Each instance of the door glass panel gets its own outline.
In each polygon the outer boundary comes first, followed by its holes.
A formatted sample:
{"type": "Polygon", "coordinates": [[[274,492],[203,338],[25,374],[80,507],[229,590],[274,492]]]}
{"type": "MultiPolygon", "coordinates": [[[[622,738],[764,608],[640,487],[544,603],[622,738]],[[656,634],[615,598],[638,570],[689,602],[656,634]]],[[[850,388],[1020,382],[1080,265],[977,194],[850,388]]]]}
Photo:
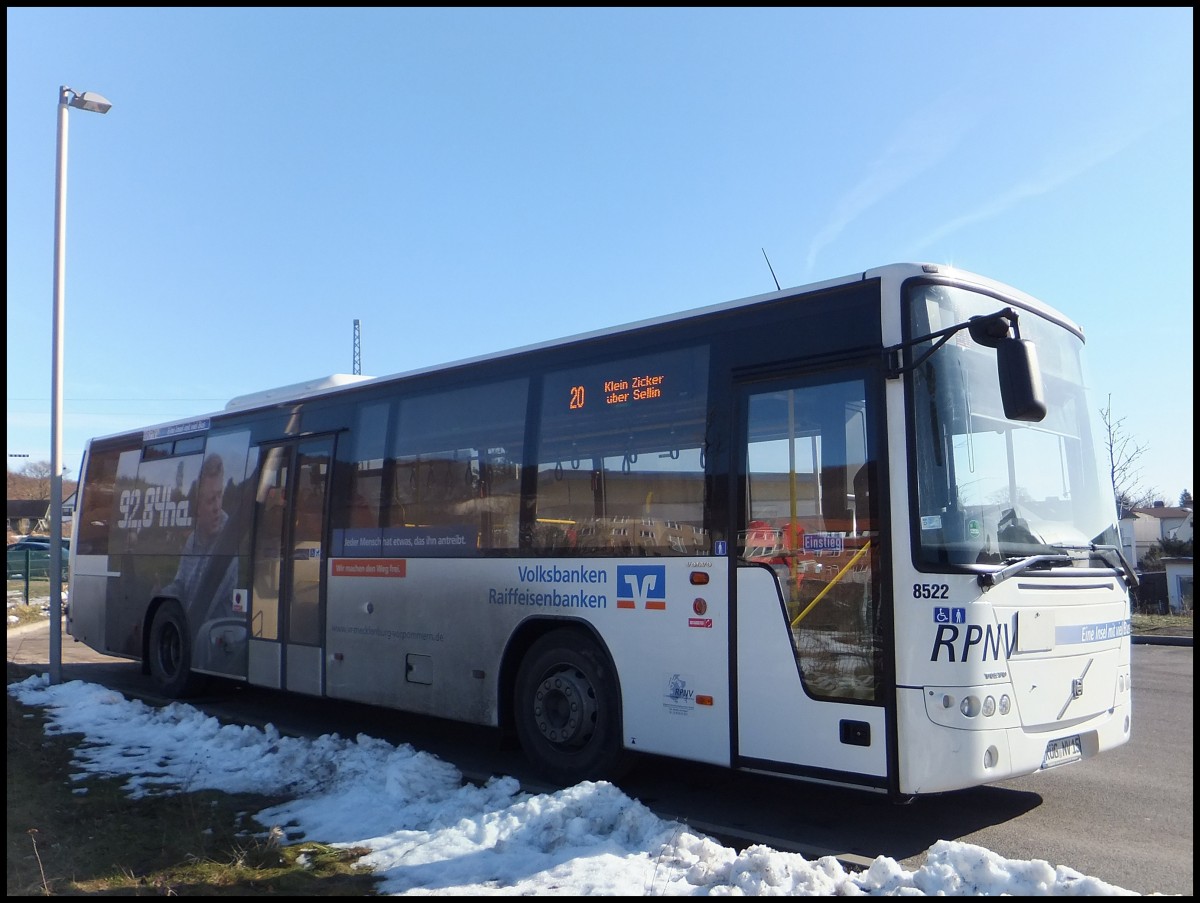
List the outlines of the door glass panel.
{"type": "Polygon", "coordinates": [[[767,564],[775,571],[785,604],[785,619],[805,687],[815,697],[876,700],[881,672],[876,514],[871,503],[873,472],[865,387],[860,379],[828,384],[785,386],[749,395],[745,493],[738,553],[743,560],[767,564]]]}
{"type": "Polygon", "coordinates": [[[288,450],[284,447],[273,447],[264,450],[263,461],[256,498],[251,634],[258,639],[279,640],[279,622],[280,588],[283,574],[286,521],[284,515],[288,491],[289,459],[288,450]]]}
{"type": "Polygon", "coordinates": [[[295,497],[292,522],[291,563],[291,591],[288,606],[287,638],[289,643],[316,645],[320,643],[320,591],[323,555],[324,516],[332,447],[327,439],[300,445],[297,453],[295,497]]]}

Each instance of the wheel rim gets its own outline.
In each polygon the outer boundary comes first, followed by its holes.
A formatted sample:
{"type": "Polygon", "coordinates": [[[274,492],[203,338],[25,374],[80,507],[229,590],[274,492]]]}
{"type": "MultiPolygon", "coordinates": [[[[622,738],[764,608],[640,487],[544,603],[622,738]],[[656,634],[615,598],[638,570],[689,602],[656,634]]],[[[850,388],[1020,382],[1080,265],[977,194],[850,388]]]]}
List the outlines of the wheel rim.
{"type": "Polygon", "coordinates": [[[576,748],[584,746],[594,733],[597,711],[594,689],[584,675],[576,669],[564,667],[548,673],[537,687],[532,700],[533,722],[544,739],[557,747],[576,748]]]}
{"type": "Polygon", "coordinates": [[[179,672],[183,655],[183,647],[181,634],[174,624],[169,623],[164,625],[160,636],[158,652],[159,662],[164,674],[168,676],[174,676],[179,672]]]}

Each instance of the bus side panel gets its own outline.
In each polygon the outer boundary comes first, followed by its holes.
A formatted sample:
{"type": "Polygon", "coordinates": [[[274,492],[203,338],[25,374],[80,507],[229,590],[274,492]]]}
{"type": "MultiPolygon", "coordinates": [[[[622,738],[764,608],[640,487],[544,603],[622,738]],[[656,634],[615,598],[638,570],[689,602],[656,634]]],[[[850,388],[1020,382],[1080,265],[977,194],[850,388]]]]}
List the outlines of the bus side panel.
{"type": "Polygon", "coordinates": [[[70,573],[68,633],[75,639],[99,651],[108,651],[106,644],[104,615],[109,579],[107,571],[107,556],[93,555],[78,555],[70,573]]]}
{"type": "Polygon", "coordinates": [[[153,512],[153,502],[145,506],[146,494],[138,478],[141,447],[120,454],[108,531],[108,555],[103,599],[100,603],[104,617],[103,644],[99,650],[107,653],[140,658],[142,653],[143,627],[149,587],[142,578],[148,558],[147,550],[138,548],[137,541],[145,511],[153,512]]]}
{"type": "Polygon", "coordinates": [[[243,561],[247,526],[243,517],[249,433],[244,431],[188,437],[188,452],[143,458],[142,437],[129,437],[123,448],[90,450],[80,494],[68,633],[101,652],[133,658],[142,658],[149,607],[156,598],[175,599],[182,606],[191,629],[191,656],[194,669],[236,677],[245,677],[246,613],[239,606],[238,573],[243,561]],[[203,462],[210,458],[220,462],[210,478],[220,495],[213,532],[203,545],[193,540],[198,532],[198,496],[203,462]]]}
{"type": "Polygon", "coordinates": [[[717,559],[541,559],[340,558],[330,561],[326,695],[482,724],[498,724],[499,672],[504,650],[516,628],[531,616],[590,622],[612,656],[621,686],[626,745],[636,750],[728,764],[727,581],[717,559]],[[707,585],[692,585],[692,571],[709,575],[707,585]]]}
{"type": "Polygon", "coordinates": [[[898,791],[904,794],[933,793],[975,786],[1011,776],[1010,729],[1019,734],[1019,716],[1015,710],[1000,716],[998,703],[1006,693],[1011,701],[1015,695],[1007,665],[1007,648],[1013,642],[1008,628],[993,624],[992,612],[974,575],[928,574],[898,567],[895,629],[897,656],[898,791]],[[959,711],[965,698],[974,694],[982,699],[991,694],[997,702],[997,712],[989,717],[968,718],[959,711]],[[968,629],[977,640],[967,646],[968,629]]]}
{"type": "Polygon", "coordinates": [[[117,543],[118,521],[122,518],[119,482],[135,475],[140,454],[141,438],[132,435],[116,441],[111,447],[89,446],[83,461],[72,530],[70,581],[67,598],[67,634],[97,651],[140,657],[141,647],[127,642],[135,630],[131,621],[113,622],[110,617],[110,596],[114,598],[119,590],[120,572],[113,551],[117,543]],[[118,636],[127,641],[118,648],[113,641],[118,636]]]}
{"type": "Polygon", "coordinates": [[[613,565],[618,606],[601,612],[597,620],[615,662],[621,682],[626,747],[638,751],[721,765],[731,763],[730,721],[732,704],[729,660],[730,607],[727,564],[724,558],[672,559],[629,559],[613,565]],[[692,584],[693,573],[709,580],[706,584],[692,584]]]}

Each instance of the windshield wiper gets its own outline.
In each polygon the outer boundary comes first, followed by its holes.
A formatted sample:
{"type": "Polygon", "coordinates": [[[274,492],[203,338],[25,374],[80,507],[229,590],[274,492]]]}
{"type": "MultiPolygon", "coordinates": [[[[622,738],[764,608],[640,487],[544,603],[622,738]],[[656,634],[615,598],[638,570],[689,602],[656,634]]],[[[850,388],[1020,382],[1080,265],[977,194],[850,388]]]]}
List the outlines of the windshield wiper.
{"type": "MultiPolygon", "coordinates": [[[[1131,565],[1120,547],[1109,545],[1098,545],[1093,543],[1091,546],[1092,550],[1103,553],[1108,552],[1112,552],[1116,554],[1126,577],[1127,583],[1131,588],[1136,588],[1140,585],[1140,581],[1131,565]]],[[[1105,558],[1106,563],[1109,560],[1105,558]]]]}
{"type": "Polygon", "coordinates": [[[1068,554],[1040,554],[1025,557],[1017,560],[996,571],[978,574],[978,581],[984,591],[1018,574],[1036,567],[1052,567],[1056,565],[1070,565],[1073,560],[1068,554]]]}
{"type": "Polygon", "coordinates": [[[1089,543],[1085,545],[1067,545],[1059,544],[1060,548],[1071,550],[1084,550],[1095,553],[1111,568],[1122,571],[1128,586],[1135,588],[1140,585],[1140,581],[1121,548],[1117,546],[1089,543]],[[1115,554],[1119,565],[1112,562],[1107,553],[1115,554]]]}
{"type": "Polygon", "coordinates": [[[978,581],[985,591],[1011,577],[1036,567],[1051,567],[1061,564],[1072,564],[1073,560],[1066,550],[1087,551],[1098,554],[1108,566],[1123,573],[1128,586],[1135,588],[1141,583],[1120,548],[1115,546],[1090,543],[1085,545],[1074,545],[1058,544],[1054,548],[1064,550],[1061,554],[1042,554],[1029,556],[1015,560],[996,571],[979,574],[978,581]],[[1120,568],[1108,558],[1106,553],[1115,553],[1119,562],[1120,568]]]}

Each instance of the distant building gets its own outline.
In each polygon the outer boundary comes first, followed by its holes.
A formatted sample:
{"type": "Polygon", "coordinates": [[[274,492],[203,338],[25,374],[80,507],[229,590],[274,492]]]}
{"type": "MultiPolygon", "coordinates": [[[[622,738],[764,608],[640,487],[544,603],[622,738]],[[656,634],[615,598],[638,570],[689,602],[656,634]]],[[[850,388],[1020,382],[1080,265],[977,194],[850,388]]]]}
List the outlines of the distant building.
{"type": "Polygon", "coordinates": [[[1166,571],[1167,594],[1169,610],[1172,614],[1190,614],[1193,610],[1193,558],[1167,558],[1163,560],[1166,571]]]}
{"type": "Polygon", "coordinates": [[[1166,506],[1161,502],[1149,507],[1128,509],[1121,520],[1121,532],[1122,542],[1128,556],[1131,539],[1133,548],[1131,561],[1135,564],[1139,563],[1153,547],[1161,544],[1164,538],[1186,542],[1192,539],[1193,512],[1191,508],[1166,506]]]}
{"type": "MultiPolygon", "coordinates": [[[[51,531],[51,524],[48,499],[7,499],[7,530],[9,537],[29,535],[49,535],[51,531]]],[[[69,538],[76,497],[76,493],[72,492],[63,502],[62,512],[63,536],[69,538]]]]}
{"type": "Polygon", "coordinates": [[[49,504],[48,500],[7,499],[7,524],[9,533],[18,535],[39,534],[45,534],[49,532],[49,504]]]}

